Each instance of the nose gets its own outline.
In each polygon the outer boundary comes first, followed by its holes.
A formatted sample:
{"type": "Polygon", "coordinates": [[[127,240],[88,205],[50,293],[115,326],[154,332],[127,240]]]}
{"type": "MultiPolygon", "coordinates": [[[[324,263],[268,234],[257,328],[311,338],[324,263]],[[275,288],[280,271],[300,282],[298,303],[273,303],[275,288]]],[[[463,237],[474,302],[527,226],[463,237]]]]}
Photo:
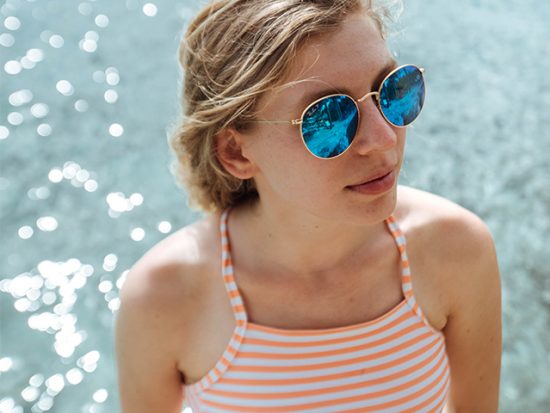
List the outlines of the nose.
{"type": "Polygon", "coordinates": [[[376,100],[377,96],[373,95],[363,101],[359,102],[358,105],[360,112],[358,129],[352,147],[358,153],[363,154],[367,154],[373,151],[384,151],[390,149],[396,145],[397,139],[397,128],[390,124],[384,117],[380,111],[376,100]]]}

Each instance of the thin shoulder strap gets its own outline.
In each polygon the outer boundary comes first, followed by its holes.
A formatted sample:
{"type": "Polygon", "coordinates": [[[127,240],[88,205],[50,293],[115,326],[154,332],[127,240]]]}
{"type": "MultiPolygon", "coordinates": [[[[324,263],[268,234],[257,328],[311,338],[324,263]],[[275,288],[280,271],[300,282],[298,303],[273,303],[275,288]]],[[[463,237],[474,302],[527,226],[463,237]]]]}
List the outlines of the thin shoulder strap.
{"type": "Polygon", "coordinates": [[[424,315],[421,309],[417,303],[414,295],[409,260],[406,247],[406,239],[404,234],[401,230],[396,219],[392,214],[385,220],[392,235],[396,243],[400,253],[401,258],[402,278],[402,290],[406,300],[415,312],[424,320],[424,315]]]}
{"type": "Polygon", "coordinates": [[[228,227],[227,225],[230,208],[226,208],[222,213],[220,219],[221,251],[222,249],[222,273],[223,279],[232,307],[235,318],[237,322],[237,326],[244,326],[247,320],[247,316],[241,295],[239,291],[233,275],[233,266],[231,257],[228,227]]]}

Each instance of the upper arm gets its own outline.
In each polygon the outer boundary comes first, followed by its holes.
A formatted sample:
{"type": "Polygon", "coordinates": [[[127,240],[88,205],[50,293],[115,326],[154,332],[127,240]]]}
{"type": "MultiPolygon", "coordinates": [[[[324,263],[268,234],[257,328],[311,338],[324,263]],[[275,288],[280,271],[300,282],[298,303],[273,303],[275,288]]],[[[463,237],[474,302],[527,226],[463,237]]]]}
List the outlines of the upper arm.
{"type": "Polygon", "coordinates": [[[447,323],[443,331],[445,337],[451,372],[450,396],[446,412],[452,413],[457,412],[472,413],[496,413],[498,409],[502,345],[501,326],[501,284],[494,242],[487,225],[468,210],[463,210],[453,218],[446,219],[442,226],[447,251],[444,255],[450,269],[448,283],[451,300],[447,323]]]}
{"type": "Polygon", "coordinates": [[[183,403],[183,392],[181,376],[177,368],[170,323],[167,316],[174,309],[167,284],[170,280],[170,273],[175,271],[170,268],[153,268],[139,262],[129,272],[120,293],[121,305],[116,317],[115,330],[115,338],[118,380],[120,399],[123,413],[147,413],[151,412],[180,413],[183,403]]]}

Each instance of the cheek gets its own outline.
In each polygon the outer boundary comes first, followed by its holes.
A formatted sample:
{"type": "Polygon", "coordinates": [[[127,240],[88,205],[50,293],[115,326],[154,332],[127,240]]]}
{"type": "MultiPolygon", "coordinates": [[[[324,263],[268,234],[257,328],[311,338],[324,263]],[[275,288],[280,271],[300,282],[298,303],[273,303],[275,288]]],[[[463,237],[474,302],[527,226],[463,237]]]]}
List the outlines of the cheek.
{"type": "Polygon", "coordinates": [[[310,199],[326,191],[329,186],[331,177],[327,162],[314,157],[305,147],[300,136],[276,135],[271,135],[262,147],[260,163],[264,178],[269,186],[280,195],[285,197],[289,196],[296,199],[310,199]]]}

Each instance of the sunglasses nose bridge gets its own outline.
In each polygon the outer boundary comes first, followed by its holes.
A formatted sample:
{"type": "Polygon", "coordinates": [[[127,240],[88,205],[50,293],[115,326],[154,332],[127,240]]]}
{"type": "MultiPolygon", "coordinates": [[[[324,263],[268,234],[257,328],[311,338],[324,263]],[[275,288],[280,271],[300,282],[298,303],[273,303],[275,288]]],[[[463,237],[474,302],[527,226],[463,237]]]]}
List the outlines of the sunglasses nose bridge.
{"type": "MultiPolygon", "coordinates": [[[[359,109],[358,103],[365,101],[371,96],[375,97],[374,107],[362,109],[370,113],[363,112],[363,119],[370,118],[366,123],[360,122],[364,125],[370,125],[368,126],[358,126],[356,133],[357,136],[370,136],[385,137],[382,141],[375,144],[373,144],[372,139],[365,139],[364,143],[355,142],[355,146],[361,145],[364,147],[356,150],[361,151],[372,151],[373,145],[394,145],[396,138],[395,133],[392,128],[392,124],[388,122],[381,110],[380,103],[380,94],[377,90],[373,92],[370,92],[356,101],[359,109]],[[369,132],[364,131],[362,134],[359,130],[360,127],[375,128],[369,132]]],[[[355,140],[360,141],[360,138],[355,140]]]]}
{"type": "Polygon", "coordinates": [[[367,99],[367,98],[371,96],[375,96],[378,101],[379,97],[379,92],[370,92],[368,93],[356,101],[358,102],[362,102],[367,99]]]}
{"type": "MultiPolygon", "coordinates": [[[[368,98],[372,96],[374,96],[376,101],[375,100],[375,105],[382,116],[385,120],[385,118],[382,113],[379,100],[380,100],[380,93],[376,91],[372,92],[367,93],[365,96],[364,96],[357,100],[357,103],[365,101],[368,98]]],[[[357,104],[358,108],[360,107],[357,104]]]]}

